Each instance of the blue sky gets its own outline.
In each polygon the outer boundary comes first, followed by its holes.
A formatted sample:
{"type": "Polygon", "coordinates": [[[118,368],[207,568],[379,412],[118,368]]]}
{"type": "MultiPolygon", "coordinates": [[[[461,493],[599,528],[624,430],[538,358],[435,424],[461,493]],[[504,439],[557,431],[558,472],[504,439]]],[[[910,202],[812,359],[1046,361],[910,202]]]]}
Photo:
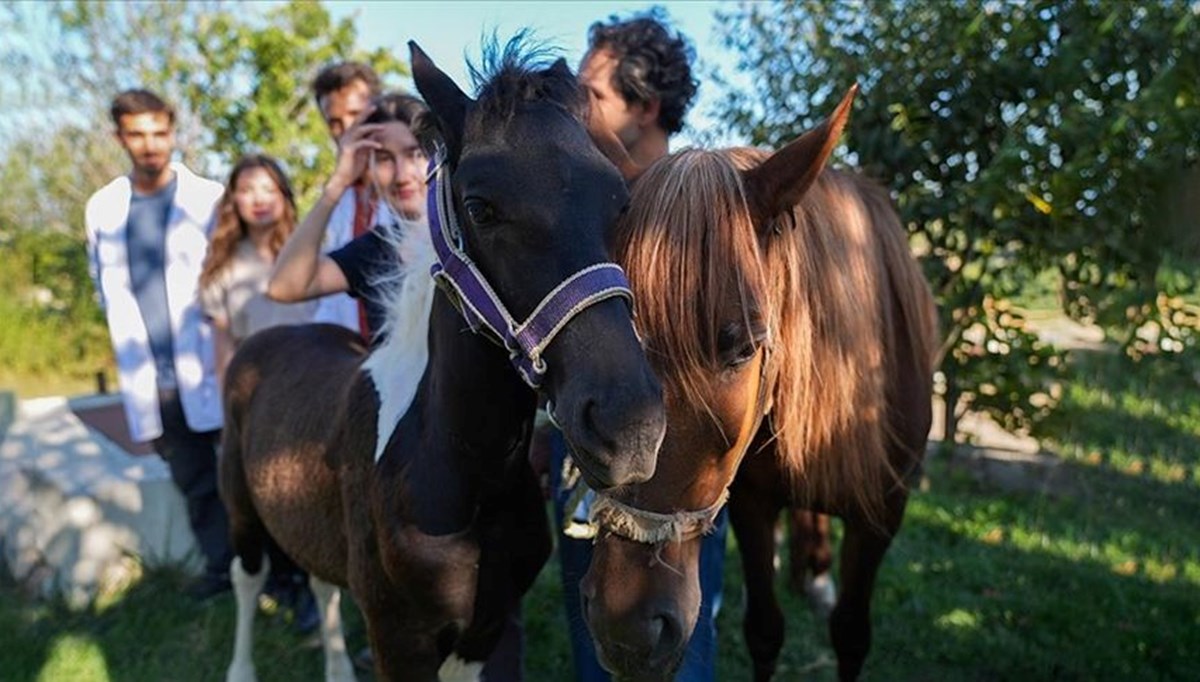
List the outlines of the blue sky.
{"type": "MultiPolygon", "coordinates": [[[[744,83],[746,78],[733,78],[734,54],[722,47],[716,34],[714,13],[721,5],[729,9],[732,2],[694,1],[657,2],[617,0],[601,2],[589,0],[564,1],[530,0],[468,0],[351,2],[343,0],[327,0],[324,4],[334,18],[353,17],[361,48],[387,48],[406,61],[408,57],[407,41],[412,38],[469,93],[471,84],[467,75],[466,56],[478,61],[481,38],[494,32],[503,40],[525,27],[532,28],[537,39],[559,48],[572,67],[576,67],[585,50],[587,29],[592,23],[614,14],[626,16],[657,4],[665,7],[673,24],[693,41],[698,58],[697,76],[702,80],[698,99],[686,121],[688,127],[671,142],[674,148],[697,143],[696,134],[707,134],[714,143],[731,144],[739,143],[709,115],[720,94],[715,85],[705,83],[704,74],[715,68],[733,82],[744,83]]],[[[30,22],[28,35],[5,36],[0,42],[0,58],[9,50],[30,53],[34,59],[49,59],[50,52],[38,43],[49,31],[47,14],[37,4],[13,5],[30,22]]],[[[17,95],[18,85],[0,82],[0,152],[8,132],[19,129],[29,112],[26,107],[13,107],[9,97],[17,95]]],[[[79,115],[66,100],[53,113],[70,119],[79,115]]],[[[250,2],[244,7],[252,13],[273,6],[273,2],[250,2]]],[[[46,118],[47,110],[38,110],[40,120],[46,118]]]]}
{"type": "MultiPolygon", "coordinates": [[[[335,18],[354,16],[360,45],[368,49],[386,47],[407,60],[407,40],[415,40],[437,64],[469,92],[470,86],[464,55],[478,61],[480,38],[494,31],[503,39],[526,27],[532,28],[539,39],[559,48],[574,69],[585,51],[587,28],[594,22],[615,14],[624,16],[658,4],[665,7],[674,25],[691,39],[701,62],[718,68],[727,76],[732,73],[733,56],[720,46],[714,31],[714,11],[723,3],[694,1],[683,2],[571,1],[494,1],[442,0],[433,2],[327,2],[326,6],[335,18]]],[[[713,130],[716,123],[706,114],[717,99],[717,89],[702,84],[698,101],[687,122],[698,131],[713,130]]],[[[694,138],[686,130],[677,141],[677,146],[692,143],[694,138]]]]}

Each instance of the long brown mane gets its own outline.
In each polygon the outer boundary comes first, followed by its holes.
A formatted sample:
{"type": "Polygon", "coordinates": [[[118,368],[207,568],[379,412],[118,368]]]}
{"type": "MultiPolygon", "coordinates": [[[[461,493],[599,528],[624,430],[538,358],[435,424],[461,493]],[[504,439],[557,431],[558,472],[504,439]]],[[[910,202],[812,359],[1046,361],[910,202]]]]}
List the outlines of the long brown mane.
{"type": "Polygon", "coordinates": [[[808,494],[835,504],[853,504],[872,520],[881,514],[882,494],[898,477],[888,457],[890,413],[901,410],[894,379],[897,367],[914,366],[928,377],[935,347],[934,318],[924,278],[909,253],[905,235],[885,193],[862,178],[826,170],[793,212],[755,232],[739,170],[756,166],[769,155],[763,151],[741,148],[716,152],[688,150],[660,160],[638,180],[619,234],[618,252],[636,294],[637,324],[665,380],[697,409],[705,409],[705,394],[717,363],[718,309],[731,300],[740,300],[745,318],[760,317],[769,330],[766,376],[773,394],[771,421],[780,458],[808,494]]]}

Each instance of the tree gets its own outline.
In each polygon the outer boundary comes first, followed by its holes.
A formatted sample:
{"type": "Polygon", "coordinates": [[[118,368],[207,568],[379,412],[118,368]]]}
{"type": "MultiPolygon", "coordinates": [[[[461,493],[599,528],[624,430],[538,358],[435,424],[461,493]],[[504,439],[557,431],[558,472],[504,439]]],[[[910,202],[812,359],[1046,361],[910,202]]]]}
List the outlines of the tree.
{"type": "Polygon", "coordinates": [[[383,49],[367,53],[356,48],[356,34],[351,18],[334,23],[323,5],[295,0],[258,12],[217,2],[161,3],[97,3],[79,0],[49,4],[6,3],[0,7],[0,62],[6,66],[6,80],[0,86],[0,232],[0,271],[17,274],[0,282],[0,314],[7,331],[0,338],[8,367],[35,373],[55,369],[54,356],[78,359],[56,368],[89,376],[98,358],[110,355],[86,274],[82,216],[86,197],[129,166],[112,137],[107,106],[116,92],[136,85],[156,90],[176,106],[179,150],[188,164],[216,178],[242,154],[258,150],[281,158],[289,172],[303,211],[316,196],[321,175],[332,167],[332,145],[308,90],[316,71],[333,60],[356,59],[372,64],[388,83],[405,72],[405,65],[383,49]]]}
{"type": "Polygon", "coordinates": [[[1200,156],[1200,4],[1174,0],[1141,4],[1092,0],[1034,0],[1027,2],[944,2],[804,0],[744,5],[724,16],[725,43],[739,52],[738,68],[753,77],[754,92],[729,92],[722,118],[756,144],[780,145],[825,115],[851,82],[863,88],[848,126],[847,147],[864,171],[890,187],[940,303],[945,338],[942,371],[948,406],[948,433],[953,431],[956,404],[988,410],[1009,426],[1027,426],[1054,402],[1044,391],[1059,364],[1059,353],[1036,337],[1011,299],[1031,280],[1050,267],[1061,275],[1061,306],[1071,317],[1100,323],[1134,355],[1148,351],[1148,338],[1158,350],[1196,350],[1196,323],[1184,299],[1198,284],[1175,259],[1158,218],[1167,186],[1200,156]]]}
{"type": "Polygon", "coordinates": [[[295,0],[266,11],[259,17],[244,18],[244,9],[227,9],[219,3],[195,4],[107,5],[78,0],[55,9],[67,45],[84,44],[86,51],[55,56],[58,63],[102,65],[79,71],[78,84],[105,104],[115,91],[139,82],[161,90],[186,111],[186,127],[193,132],[180,148],[204,151],[217,166],[229,166],[248,151],[261,151],[284,161],[302,205],[314,199],[321,175],[333,165],[333,152],[325,128],[310,94],[309,85],[319,69],[336,60],[356,59],[371,64],[386,82],[407,73],[405,64],[384,49],[367,52],[355,49],[356,32],[349,16],[335,24],[323,5],[295,0]],[[114,35],[151,35],[148,41],[123,41],[137,47],[113,49],[114,35]]]}

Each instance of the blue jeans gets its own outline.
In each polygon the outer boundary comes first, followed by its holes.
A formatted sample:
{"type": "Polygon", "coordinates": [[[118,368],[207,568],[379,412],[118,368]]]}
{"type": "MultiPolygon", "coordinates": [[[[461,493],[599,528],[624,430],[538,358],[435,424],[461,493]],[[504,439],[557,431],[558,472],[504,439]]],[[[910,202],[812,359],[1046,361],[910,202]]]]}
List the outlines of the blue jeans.
{"type": "MultiPolygon", "coordinates": [[[[593,540],[571,538],[562,533],[564,514],[565,508],[572,491],[563,487],[561,478],[566,451],[565,442],[556,429],[551,436],[550,486],[553,493],[555,532],[558,546],[569,632],[577,682],[610,682],[610,675],[600,666],[582,611],[580,583],[592,561],[593,540]]],[[[713,532],[702,539],[699,572],[702,600],[698,619],[675,682],[714,682],[716,678],[715,662],[717,645],[716,618],[720,610],[723,579],[723,568],[728,528],[727,511],[723,509],[717,517],[713,532]]]]}

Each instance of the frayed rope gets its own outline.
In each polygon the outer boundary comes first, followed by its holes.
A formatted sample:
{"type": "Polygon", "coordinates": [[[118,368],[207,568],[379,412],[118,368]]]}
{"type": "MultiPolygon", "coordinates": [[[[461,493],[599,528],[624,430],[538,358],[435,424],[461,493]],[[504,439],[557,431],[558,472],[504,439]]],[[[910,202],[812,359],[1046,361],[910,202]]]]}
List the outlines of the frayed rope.
{"type": "Polygon", "coordinates": [[[598,493],[589,513],[590,522],[612,533],[636,542],[655,545],[670,541],[679,542],[701,536],[711,532],[716,517],[728,500],[729,493],[726,488],[714,504],[701,510],[683,511],[667,514],[648,511],[629,506],[603,493],[598,493]]]}

